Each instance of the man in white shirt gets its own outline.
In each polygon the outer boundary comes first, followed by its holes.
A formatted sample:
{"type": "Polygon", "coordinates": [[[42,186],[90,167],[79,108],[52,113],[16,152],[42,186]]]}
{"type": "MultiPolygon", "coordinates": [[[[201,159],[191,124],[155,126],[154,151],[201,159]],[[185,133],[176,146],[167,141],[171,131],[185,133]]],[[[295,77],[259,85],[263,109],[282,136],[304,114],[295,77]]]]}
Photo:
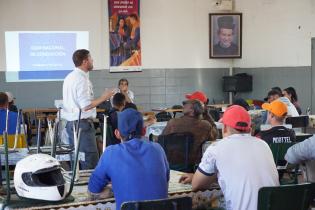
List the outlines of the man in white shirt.
{"type": "Polygon", "coordinates": [[[296,108],[290,101],[288,98],[283,96],[284,97],[280,97],[278,100],[282,102],[287,105],[288,113],[287,115],[293,117],[299,116],[299,114],[296,108]]]}
{"type": "Polygon", "coordinates": [[[192,189],[195,191],[201,189],[207,189],[211,183],[215,181],[215,175],[217,175],[218,181],[225,198],[227,210],[248,210],[257,209],[258,192],[261,187],[268,186],[275,186],[279,185],[278,174],[273,158],[272,153],[268,145],[264,142],[250,135],[250,126],[251,122],[249,114],[244,108],[237,105],[233,105],[226,110],[223,116],[222,122],[224,126],[223,131],[223,140],[212,144],[208,147],[197,170],[193,176],[188,174],[182,176],[180,182],[188,182],[192,179],[192,189]]]}
{"type": "Polygon", "coordinates": [[[114,93],[112,89],[108,91],[104,91],[100,98],[94,99],[93,88],[92,84],[89,79],[89,73],[93,68],[93,61],[88,50],[84,49],[75,51],[72,58],[76,68],[70,73],[66,77],[63,84],[63,108],[61,116],[67,121],[66,127],[69,138],[69,143],[73,146],[73,125],[76,125],[79,117],[79,111],[82,110],[80,123],[81,133],[80,135],[81,143],[79,151],[84,153],[84,157],[85,161],[80,161],[81,167],[83,169],[94,169],[98,161],[98,154],[95,137],[95,131],[92,119],[96,118],[96,106],[97,106],[104,101],[109,99],[114,93]]]}

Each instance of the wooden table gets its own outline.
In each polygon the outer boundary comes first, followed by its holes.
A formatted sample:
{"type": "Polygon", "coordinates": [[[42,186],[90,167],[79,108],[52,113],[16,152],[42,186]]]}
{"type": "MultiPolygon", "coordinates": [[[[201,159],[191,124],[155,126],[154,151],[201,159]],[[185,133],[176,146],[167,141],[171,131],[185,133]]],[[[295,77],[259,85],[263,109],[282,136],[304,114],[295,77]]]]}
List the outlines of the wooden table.
{"type": "MultiPolygon", "coordinates": [[[[25,108],[27,109],[22,109],[23,113],[34,113],[38,114],[40,113],[48,115],[49,114],[55,114],[59,111],[58,110],[57,108],[25,108]]],[[[99,109],[98,107],[97,112],[105,112],[105,109],[99,109]]]]}
{"type": "Polygon", "coordinates": [[[223,107],[227,107],[231,104],[208,104],[207,107],[212,108],[218,109],[222,109],[223,107]]]}
{"type": "MultiPolygon", "coordinates": [[[[193,206],[201,205],[205,207],[218,206],[224,205],[224,201],[223,196],[221,190],[214,188],[213,189],[201,192],[191,192],[192,188],[191,185],[178,183],[179,178],[184,173],[176,171],[171,171],[170,174],[169,188],[168,191],[169,197],[184,196],[188,196],[192,197],[193,201],[193,206]]],[[[86,184],[84,185],[75,185],[72,194],[74,201],[69,203],[61,204],[51,204],[47,203],[41,206],[26,208],[29,209],[38,209],[42,210],[47,209],[98,209],[115,210],[116,208],[115,200],[112,196],[114,194],[110,194],[111,197],[93,201],[88,199],[87,186],[86,184]]],[[[90,174],[84,171],[80,171],[80,178],[88,180],[90,174]]],[[[12,198],[13,202],[18,199],[16,195],[13,195],[12,198]]],[[[11,207],[6,209],[12,209],[11,207]]]]}
{"type": "Polygon", "coordinates": [[[184,109],[179,109],[165,108],[153,108],[152,111],[159,112],[182,112],[183,110],[184,109]]]}

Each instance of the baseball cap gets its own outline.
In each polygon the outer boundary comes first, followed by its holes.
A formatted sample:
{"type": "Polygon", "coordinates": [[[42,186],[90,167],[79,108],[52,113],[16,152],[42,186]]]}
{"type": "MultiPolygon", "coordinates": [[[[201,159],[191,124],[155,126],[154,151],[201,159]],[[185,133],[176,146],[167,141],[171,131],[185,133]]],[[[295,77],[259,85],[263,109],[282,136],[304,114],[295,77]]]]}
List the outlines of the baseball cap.
{"type": "Polygon", "coordinates": [[[195,91],[195,92],[188,94],[187,94],[184,96],[188,99],[196,99],[204,103],[208,102],[207,101],[207,97],[206,94],[201,91],[195,91]]]}
{"type": "Polygon", "coordinates": [[[229,107],[228,107],[224,113],[223,116],[220,121],[221,122],[225,125],[229,126],[235,129],[243,131],[250,131],[251,121],[250,115],[248,113],[244,108],[238,105],[233,105],[229,107]]]}
{"type": "Polygon", "coordinates": [[[15,98],[11,92],[5,92],[8,97],[8,101],[9,103],[13,101],[15,98]]]}
{"type": "Polygon", "coordinates": [[[279,117],[283,117],[286,116],[288,111],[287,106],[286,104],[278,100],[276,100],[270,103],[264,103],[262,106],[263,109],[266,110],[279,117]]]}
{"type": "Polygon", "coordinates": [[[128,108],[123,111],[119,113],[118,114],[118,129],[121,135],[129,140],[135,136],[140,135],[141,137],[143,125],[143,118],[141,114],[141,113],[136,110],[131,108],[128,108]]]}

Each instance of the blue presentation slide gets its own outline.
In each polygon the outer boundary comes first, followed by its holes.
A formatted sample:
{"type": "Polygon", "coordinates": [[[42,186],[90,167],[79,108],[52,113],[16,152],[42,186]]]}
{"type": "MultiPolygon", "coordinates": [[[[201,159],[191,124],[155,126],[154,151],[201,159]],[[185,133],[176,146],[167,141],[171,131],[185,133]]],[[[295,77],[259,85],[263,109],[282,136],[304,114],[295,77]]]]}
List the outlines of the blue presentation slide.
{"type": "Polygon", "coordinates": [[[7,76],[6,78],[8,82],[25,81],[38,81],[63,80],[68,73],[73,70],[74,66],[72,60],[72,54],[77,49],[83,48],[88,49],[88,32],[72,32],[58,31],[42,32],[38,31],[34,32],[24,32],[6,32],[5,36],[6,40],[6,56],[7,76]]]}

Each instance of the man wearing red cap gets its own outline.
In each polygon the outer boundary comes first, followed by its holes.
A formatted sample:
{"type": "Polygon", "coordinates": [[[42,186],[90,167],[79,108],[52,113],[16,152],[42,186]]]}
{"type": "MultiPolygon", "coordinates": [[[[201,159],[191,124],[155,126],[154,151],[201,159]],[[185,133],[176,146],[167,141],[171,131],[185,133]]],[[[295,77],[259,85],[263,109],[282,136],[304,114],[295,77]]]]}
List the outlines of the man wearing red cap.
{"type": "Polygon", "coordinates": [[[194,140],[189,162],[192,165],[199,164],[201,160],[201,147],[204,142],[208,140],[215,141],[211,138],[212,128],[208,121],[202,120],[201,116],[203,112],[203,106],[201,102],[197,100],[187,100],[183,102],[183,114],[185,115],[179,118],[174,118],[169,121],[168,122],[161,135],[167,135],[175,133],[179,133],[190,132],[193,136],[194,140]]]}
{"type": "MultiPolygon", "coordinates": [[[[215,173],[217,176],[218,182],[224,195],[227,210],[240,210],[257,209],[258,190],[262,187],[267,186],[275,186],[279,185],[278,175],[271,151],[267,144],[250,135],[250,126],[251,122],[250,117],[245,109],[237,105],[233,105],[226,110],[221,120],[224,126],[223,131],[223,140],[212,144],[208,147],[197,170],[192,178],[192,189],[195,191],[201,189],[206,189],[211,183],[215,181],[215,173]]],[[[179,182],[187,182],[191,180],[191,175],[184,175],[179,182]]]]}
{"type": "Polygon", "coordinates": [[[214,139],[213,140],[217,139],[218,135],[218,131],[213,119],[209,113],[209,111],[207,105],[209,100],[208,99],[205,93],[201,91],[195,91],[195,92],[188,94],[185,95],[186,98],[190,100],[199,100],[204,106],[204,110],[202,114],[202,118],[210,123],[211,127],[211,135],[210,139],[214,139]]]}

